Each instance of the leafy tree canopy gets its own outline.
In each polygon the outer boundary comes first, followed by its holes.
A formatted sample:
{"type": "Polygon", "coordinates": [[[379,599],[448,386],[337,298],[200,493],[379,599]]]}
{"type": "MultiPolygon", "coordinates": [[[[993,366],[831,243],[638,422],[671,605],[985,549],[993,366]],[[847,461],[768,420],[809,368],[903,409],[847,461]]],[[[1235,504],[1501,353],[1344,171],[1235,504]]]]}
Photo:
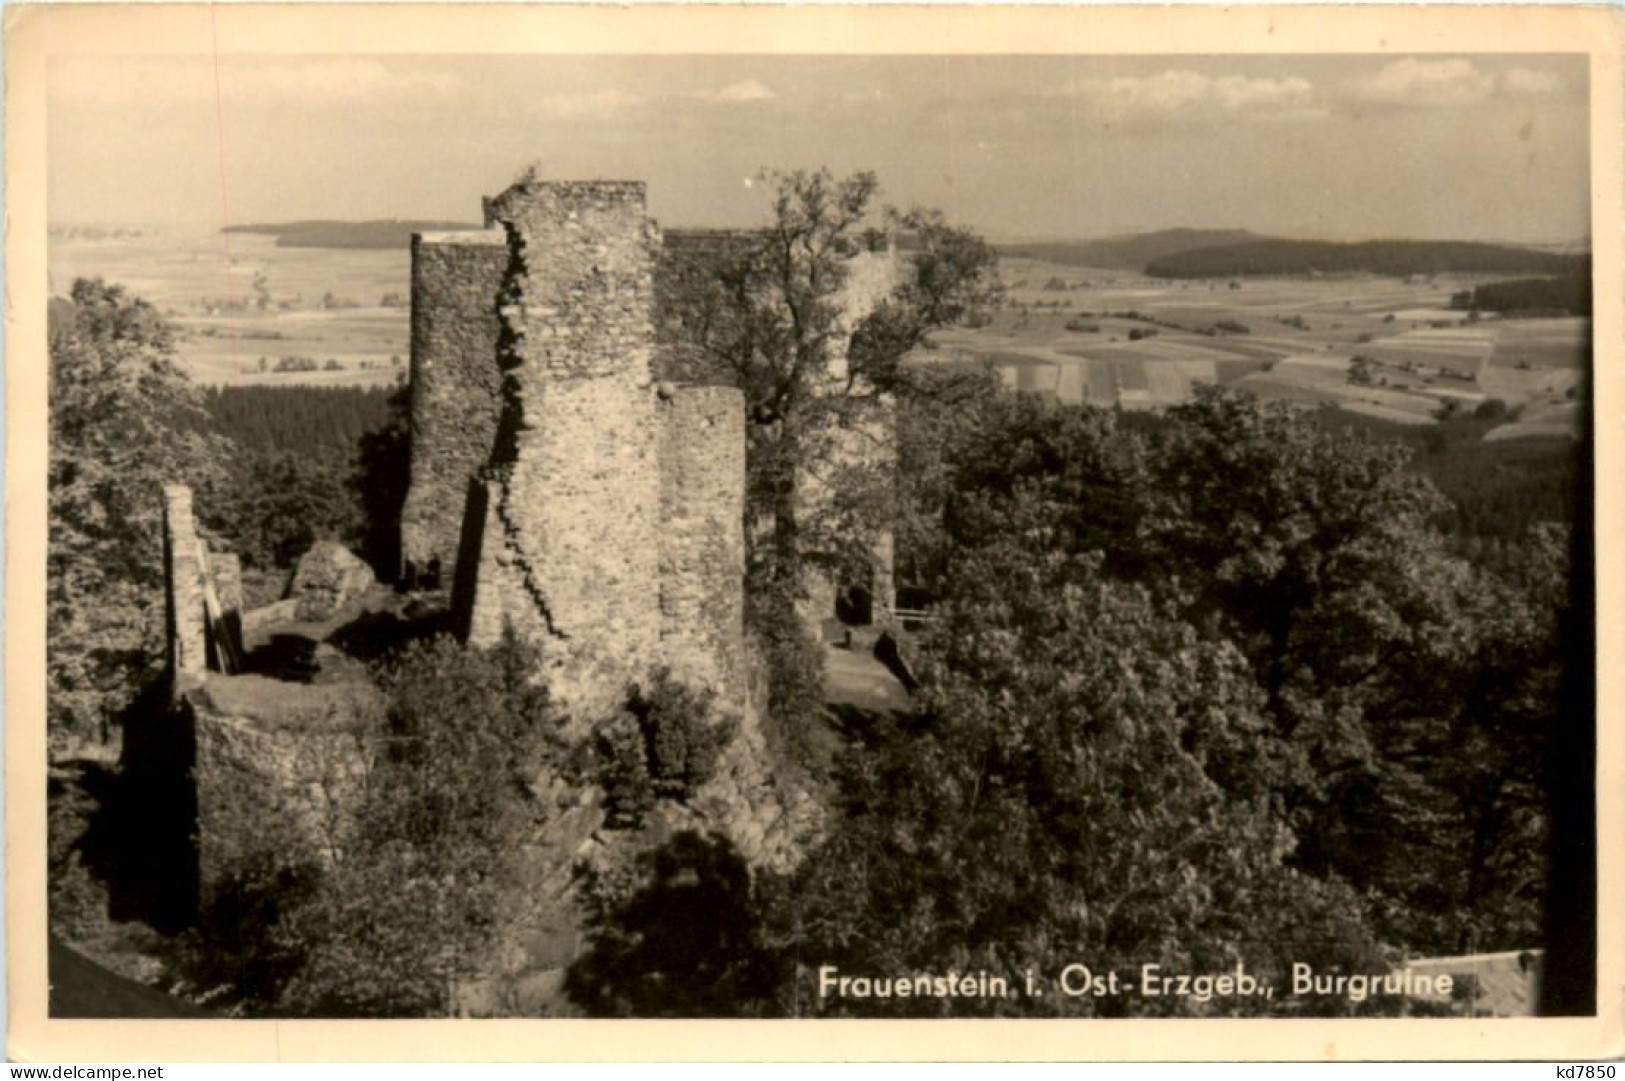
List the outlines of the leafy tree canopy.
{"type": "Polygon", "coordinates": [[[115,285],[81,278],[72,287],[68,304],[55,306],[49,332],[50,381],[49,542],[47,562],[48,682],[52,752],[61,754],[98,735],[163,660],[162,485],[185,482],[203,490],[222,481],[223,440],[201,432],[198,393],[173,358],[173,334],[155,308],[115,285]]]}

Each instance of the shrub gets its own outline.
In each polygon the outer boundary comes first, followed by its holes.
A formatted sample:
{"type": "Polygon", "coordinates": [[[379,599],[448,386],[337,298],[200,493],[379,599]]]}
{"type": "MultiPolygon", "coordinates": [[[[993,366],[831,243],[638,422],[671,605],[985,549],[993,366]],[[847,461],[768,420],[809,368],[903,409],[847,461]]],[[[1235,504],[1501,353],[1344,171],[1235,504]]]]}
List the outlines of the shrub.
{"type": "Polygon", "coordinates": [[[720,755],[738,728],[732,718],[714,720],[714,695],[708,691],[696,690],[676,681],[666,668],[657,669],[647,687],[635,686],[630,691],[628,708],[644,738],[652,780],[657,794],[679,799],[688,798],[713,777],[720,755]]]}
{"type": "Polygon", "coordinates": [[[549,810],[535,794],[536,780],[558,766],[563,744],[545,690],[531,682],[539,660],[533,648],[510,635],[490,651],[464,647],[447,636],[412,644],[381,675],[388,709],[358,719],[362,766],[326,854],[273,813],[243,824],[244,843],[211,894],[211,903],[182,948],[191,992],[228,1011],[285,1016],[435,1016],[450,1012],[449,992],[457,980],[489,970],[501,934],[520,923],[535,904],[526,845],[549,810]]]}
{"type": "Polygon", "coordinates": [[[737,731],[736,719],[715,717],[713,693],[683,685],[665,668],[656,669],[648,683],[629,687],[626,710],[605,725],[596,738],[597,780],[606,792],[606,802],[613,824],[625,829],[639,825],[658,797],[683,801],[691,798],[714,776],[722,753],[737,731]]]}
{"type": "Polygon", "coordinates": [[[764,735],[776,760],[807,772],[815,767],[816,759],[811,729],[823,705],[824,675],[822,647],[804,625],[789,599],[771,594],[748,594],[746,619],[754,647],[753,698],[766,704],[764,735]]]}
{"type": "Polygon", "coordinates": [[[648,768],[648,757],[643,734],[635,718],[627,712],[619,713],[595,733],[593,747],[596,779],[605,792],[605,807],[608,827],[619,829],[631,829],[640,826],[656,801],[655,787],[648,768]]]}
{"type": "Polygon", "coordinates": [[[781,992],[792,986],[794,962],[783,947],[787,932],[782,915],[790,911],[781,879],[756,874],[726,839],[684,831],[656,850],[640,855],[634,866],[588,875],[583,892],[591,947],[567,970],[566,989],[575,1003],[592,1017],[741,1017],[786,1016],[781,992]]]}
{"type": "Polygon", "coordinates": [[[1226,333],[1235,334],[1250,334],[1250,328],[1238,321],[1225,319],[1227,320],[1220,320],[1215,323],[1215,329],[1226,333]]]}
{"type": "Polygon", "coordinates": [[[1086,333],[1098,333],[1102,330],[1099,324],[1090,322],[1081,317],[1075,317],[1065,322],[1065,328],[1070,331],[1086,333]]]}
{"type": "Polygon", "coordinates": [[[1347,377],[1348,382],[1355,385],[1368,386],[1374,384],[1376,377],[1376,363],[1371,357],[1364,355],[1357,355],[1351,359],[1347,377]]]}
{"type": "Polygon", "coordinates": [[[1155,336],[1159,333],[1155,328],[1134,328],[1129,331],[1128,335],[1129,341],[1136,341],[1155,336]]]}

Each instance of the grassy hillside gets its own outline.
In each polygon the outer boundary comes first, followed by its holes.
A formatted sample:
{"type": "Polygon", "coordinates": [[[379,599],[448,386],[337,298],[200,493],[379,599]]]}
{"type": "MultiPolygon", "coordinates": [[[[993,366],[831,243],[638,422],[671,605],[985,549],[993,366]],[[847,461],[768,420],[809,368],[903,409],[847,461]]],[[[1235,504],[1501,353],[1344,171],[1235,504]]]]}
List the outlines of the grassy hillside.
{"type": "Polygon", "coordinates": [[[1440,241],[1373,241],[1354,243],[1268,239],[1180,252],[1149,261],[1144,272],[1153,277],[1173,279],[1349,273],[1366,273],[1403,277],[1416,274],[1462,273],[1559,275],[1581,273],[1589,257],[1474,242],[1440,241]]]}

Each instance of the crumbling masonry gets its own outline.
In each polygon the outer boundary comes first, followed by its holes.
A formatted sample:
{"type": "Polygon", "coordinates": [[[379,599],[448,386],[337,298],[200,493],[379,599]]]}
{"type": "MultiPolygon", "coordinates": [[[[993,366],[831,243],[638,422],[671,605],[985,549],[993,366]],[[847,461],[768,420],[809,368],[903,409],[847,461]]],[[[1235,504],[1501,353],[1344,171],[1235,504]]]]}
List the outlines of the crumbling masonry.
{"type": "MultiPolygon", "coordinates": [[[[648,216],[641,182],[524,182],[486,203],[486,229],[415,236],[412,267],[411,478],[401,523],[404,578],[450,587],[452,621],[471,644],[489,646],[511,629],[539,646],[543,680],[578,738],[623,711],[630,688],[663,666],[688,687],[712,691],[717,711],[740,721],[710,781],[684,802],[663,801],[650,814],[650,837],[692,828],[725,834],[752,864],[790,867],[822,815],[815,798],[773,778],[754,703],[761,674],[747,662],[744,622],[746,423],[743,395],[732,387],[683,385],[658,378],[674,347],[668,298],[750,233],[711,231],[664,234],[648,216]]],[[[319,854],[333,847],[367,766],[361,733],[383,706],[365,671],[341,665],[318,681],[298,682],[241,670],[244,635],[257,650],[296,631],[320,654],[329,635],[387,596],[343,549],[308,553],[287,599],[243,613],[235,558],[210,551],[198,537],[186,488],[166,489],[165,542],[170,645],[176,704],[195,741],[196,851],[202,902],[255,843],[319,854]]],[[[603,791],[550,776],[539,798],[554,810],[531,843],[534,913],[508,930],[498,966],[457,992],[461,1008],[478,1013],[552,1011],[564,971],[580,947],[574,875],[578,861],[619,843],[607,828],[603,791]]],[[[843,311],[853,325],[891,285],[889,258],[854,256],[843,311]]],[[[855,446],[885,444],[868,431],[855,446]]]]}
{"type": "MultiPolygon", "coordinates": [[[[495,354],[504,376],[489,463],[472,481],[461,531],[453,609],[471,644],[491,645],[509,628],[542,645],[547,682],[556,700],[577,716],[607,718],[657,663],[689,683],[710,688],[735,711],[743,709],[743,549],[744,437],[742,395],[731,388],[655,384],[654,274],[660,232],[646,214],[644,185],[633,182],[520,184],[488,204],[488,218],[506,230],[508,262],[496,300],[500,319],[495,354]]],[[[430,457],[424,474],[440,476],[446,467],[430,457]]],[[[439,300],[419,293],[414,299],[436,308],[439,300]]],[[[420,554],[428,550],[416,538],[408,546],[420,554]]]]}
{"type": "Polygon", "coordinates": [[[228,553],[211,553],[197,531],[192,510],[192,493],[186,486],[170,485],[164,488],[163,540],[165,557],[168,658],[177,689],[211,669],[229,673],[239,668],[242,651],[242,597],[238,556],[228,553]]]}
{"type": "MultiPolygon", "coordinates": [[[[600,706],[616,684],[653,656],[735,696],[741,677],[737,635],[721,628],[739,606],[733,552],[742,571],[743,535],[721,525],[737,507],[742,518],[744,421],[735,391],[656,383],[677,346],[670,300],[760,231],[659,229],[645,214],[644,185],[630,182],[529,183],[485,203],[486,230],[426,233],[413,239],[411,387],[411,478],[401,524],[402,575],[408,582],[443,581],[456,567],[455,603],[470,641],[488,644],[507,626],[550,644],[550,679],[563,696],[600,706]]],[[[848,332],[895,284],[896,262],[885,252],[850,257],[841,309],[848,332]]],[[[841,433],[854,465],[889,468],[889,416],[882,414],[866,426],[841,433]]],[[[876,546],[872,592],[878,607],[891,606],[891,538],[882,536],[876,546]]],[[[834,611],[834,583],[814,581],[808,611],[814,621],[834,611]]],[[[845,355],[838,349],[829,374],[832,389],[846,380],[845,355]]],[[[815,477],[803,486],[810,502],[824,497],[815,477]]]]}
{"type": "Polygon", "coordinates": [[[235,554],[212,550],[200,536],[194,517],[192,491],[172,484],[163,489],[163,533],[166,616],[171,698],[186,731],[195,797],[197,879],[204,904],[240,854],[270,840],[267,808],[283,812],[274,818],[290,831],[274,838],[285,846],[323,852],[346,794],[363,768],[347,732],[377,705],[375,690],[363,682],[317,686],[244,673],[244,639],[262,626],[296,618],[300,602],[297,596],[254,611],[244,611],[239,561],[235,554]]]}

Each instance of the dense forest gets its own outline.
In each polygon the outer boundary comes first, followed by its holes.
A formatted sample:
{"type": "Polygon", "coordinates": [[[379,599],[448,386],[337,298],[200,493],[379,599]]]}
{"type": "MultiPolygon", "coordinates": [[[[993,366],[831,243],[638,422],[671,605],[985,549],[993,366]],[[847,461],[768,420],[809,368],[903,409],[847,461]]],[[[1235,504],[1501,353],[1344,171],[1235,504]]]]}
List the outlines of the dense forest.
{"type": "Polygon", "coordinates": [[[397,391],[381,387],[328,387],[302,386],[219,386],[202,388],[201,406],[216,431],[257,452],[285,452],[348,458],[353,455],[362,437],[383,427],[390,420],[391,400],[397,391]]]}
{"type": "Polygon", "coordinates": [[[1182,252],[1151,260],[1144,269],[1148,276],[1169,279],[1352,273],[1367,273],[1399,277],[1451,273],[1511,273],[1565,275],[1588,273],[1589,257],[1475,242],[1417,241],[1372,241],[1353,243],[1298,240],[1262,240],[1241,244],[1182,252]]]}
{"type": "Polygon", "coordinates": [[[1268,240],[1246,230],[1177,228],[1147,233],[1085,241],[1056,241],[1001,244],[998,249],[1002,255],[1029,258],[1062,265],[1130,270],[1138,271],[1152,261],[1182,253],[1268,240]]]}
{"type": "Polygon", "coordinates": [[[1589,317],[1592,312],[1592,291],[1588,265],[1585,273],[1549,278],[1534,278],[1488,283],[1452,297],[1452,306],[1460,309],[1506,313],[1550,313],[1589,317]]]}

